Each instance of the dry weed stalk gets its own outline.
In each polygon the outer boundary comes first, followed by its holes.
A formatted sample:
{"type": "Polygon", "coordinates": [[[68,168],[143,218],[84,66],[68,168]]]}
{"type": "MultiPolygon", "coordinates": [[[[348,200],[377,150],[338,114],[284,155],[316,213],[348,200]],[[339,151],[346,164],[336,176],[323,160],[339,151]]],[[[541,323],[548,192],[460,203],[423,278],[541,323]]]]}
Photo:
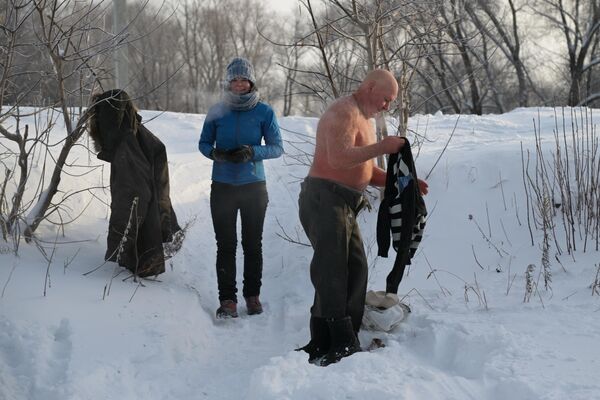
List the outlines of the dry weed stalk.
{"type": "Polygon", "coordinates": [[[555,120],[553,149],[550,155],[551,161],[546,160],[547,155],[542,148],[542,142],[538,115],[538,123],[534,122],[536,149],[535,171],[531,174],[523,158],[523,176],[527,205],[528,221],[532,220],[536,229],[541,228],[545,230],[545,235],[551,233],[557,253],[562,254],[561,245],[565,247],[567,253],[572,255],[581,243],[584,253],[592,244],[597,252],[600,248],[600,193],[597,189],[600,185],[600,139],[597,134],[596,127],[593,123],[593,111],[588,108],[570,108],[570,115],[566,117],[564,107],[560,118],[555,109],[555,120]],[[555,223],[551,223],[555,216],[562,222],[562,232],[564,239],[558,240],[555,223]],[[544,203],[551,200],[550,210],[544,203]],[[571,124],[567,126],[567,118],[570,118],[571,124]]]}
{"type": "Polygon", "coordinates": [[[552,212],[552,205],[551,205],[548,197],[545,197],[541,206],[542,208],[541,212],[543,223],[543,231],[542,254],[541,262],[542,268],[541,272],[544,278],[544,285],[546,290],[551,289],[552,275],[549,258],[550,242],[549,232],[552,227],[552,222],[550,213],[552,212]]]}
{"type": "Polygon", "coordinates": [[[474,248],[474,245],[471,245],[472,251],[476,264],[483,270],[485,270],[485,269],[482,265],[477,258],[474,248]]]}
{"type": "Polygon", "coordinates": [[[592,292],[592,296],[596,295],[594,294],[600,295],[600,263],[595,265],[597,267],[595,279],[591,286],[592,292]]]}
{"type": "MultiPolygon", "coordinates": [[[[433,276],[443,295],[446,296],[451,296],[451,292],[449,290],[442,286],[440,282],[437,277],[436,272],[437,270],[433,268],[424,252],[422,251],[425,260],[428,265],[430,272],[427,277],[426,279],[428,279],[432,276],[433,276]]],[[[450,274],[462,280],[463,279],[451,273],[450,274]]]]}
{"type": "Polygon", "coordinates": [[[535,243],[534,241],[532,225],[532,219],[530,211],[532,207],[530,203],[530,191],[528,183],[526,176],[528,176],[529,162],[529,151],[527,151],[527,163],[525,163],[524,151],[522,141],[521,143],[521,153],[522,171],[522,175],[525,193],[526,207],[527,223],[530,235],[531,244],[533,247],[535,243]]]}
{"type": "Polygon", "coordinates": [[[507,289],[506,294],[508,297],[511,288],[517,275],[517,273],[514,273],[511,280],[511,271],[512,257],[509,261],[507,277],[507,289]]]}
{"type": "Polygon", "coordinates": [[[474,272],[474,285],[469,284],[465,282],[464,289],[464,293],[465,303],[469,303],[469,298],[468,294],[470,290],[475,294],[478,300],[480,307],[484,307],[487,312],[489,310],[486,296],[484,291],[480,288],[476,278],[476,274],[474,272]]]}
{"type": "Polygon", "coordinates": [[[443,295],[451,295],[450,291],[442,286],[437,278],[437,272],[443,272],[450,275],[459,280],[463,283],[465,304],[469,304],[469,291],[473,292],[477,296],[480,308],[484,306],[485,310],[489,310],[486,296],[484,290],[481,289],[478,283],[475,272],[474,275],[475,280],[473,284],[469,283],[464,279],[457,275],[449,271],[438,269],[433,269],[430,264],[430,273],[428,274],[427,279],[432,276],[433,276],[442,291],[443,295]]]}
{"type": "MultiPolygon", "coordinates": [[[[137,206],[139,199],[136,195],[133,200],[131,205],[129,219],[125,230],[122,236],[118,248],[116,249],[117,255],[116,253],[115,267],[110,279],[107,285],[105,285],[103,299],[110,294],[110,290],[112,286],[113,279],[121,272],[115,273],[119,265],[121,255],[124,250],[125,244],[127,242],[129,233],[134,223],[135,223],[136,234],[133,236],[133,240],[137,240],[137,206]]],[[[138,266],[137,251],[135,252],[136,262],[136,272],[138,266]]]]}
{"type": "Polygon", "coordinates": [[[173,236],[172,241],[164,244],[163,247],[164,252],[165,260],[171,259],[181,248],[182,246],[188,231],[192,227],[196,220],[195,216],[194,218],[186,222],[182,228],[177,232],[173,236]]]}
{"type": "MultiPolygon", "coordinates": [[[[474,222],[478,229],[481,234],[488,244],[495,249],[498,254],[502,257],[510,255],[509,253],[504,250],[499,248],[492,242],[490,237],[488,237],[476,220],[474,216],[472,214],[468,214],[468,219],[474,222]]],[[[489,218],[488,221],[488,225],[490,233],[491,233],[491,228],[489,225],[489,218]]]]}
{"type": "Polygon", "coordinates": [[[529,264],[526,269],[525,276],[526,282],[525,289],[524,302],[529,302],[531,296],[535,288],[535,284],[533,280],[533,274],[535,270],[535,265],[533,264],[529,264]]]}

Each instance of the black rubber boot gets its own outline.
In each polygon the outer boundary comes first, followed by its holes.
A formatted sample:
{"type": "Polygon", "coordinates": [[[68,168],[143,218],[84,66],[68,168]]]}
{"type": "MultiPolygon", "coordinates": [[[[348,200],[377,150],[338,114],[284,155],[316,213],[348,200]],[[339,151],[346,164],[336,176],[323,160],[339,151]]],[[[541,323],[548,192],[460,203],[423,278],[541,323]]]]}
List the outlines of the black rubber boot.
{"type": "Polygon", "coordinates": [[[360,343],[354,331],[351,318],[348,316],[340,319],[335,319],[327,320],[331,339],[331,347],[325,356],[320,359],[319,366],[327,366],[355,353],[361,351],[360,343]]]}
{"type": "Polygon", "coordinates": [[[309,343],[301,348],[295,349],[297,351],[304,351],[309,354],[309,363],[316,363],[319,359],[327,354],[330,348],[331,341],[328,324],[324,318],[315,317],[311,316],[310,321],[310,325],[311,339],[309,343]]]}

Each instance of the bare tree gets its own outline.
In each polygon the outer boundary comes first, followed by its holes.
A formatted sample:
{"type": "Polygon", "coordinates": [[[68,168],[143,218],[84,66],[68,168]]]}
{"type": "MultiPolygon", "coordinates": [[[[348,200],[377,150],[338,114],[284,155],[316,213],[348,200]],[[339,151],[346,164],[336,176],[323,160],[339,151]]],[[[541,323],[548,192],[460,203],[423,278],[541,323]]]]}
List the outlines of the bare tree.
{"type": "MultiPolygon", "coordinates": [[[[316,10],[310,0],[304,0],[299,2],[307,13],[310,29],[304,36],[296,39],[293,45],[307,50],[305,59],[318,59],[319,63],[302,63],[301,67],[287,66],[297,72],[296,82],[305,88],[324,104],[330,100],[352,91],[367,71],[377,68],[388,69],[396,75],[400,87],[398,112],[400,122],[398,128],[398,133],[405,136],[410,103],[410,86],[421,58],[424,54],[425,42],[422,37],[424,31],[437,28],[430,22],[437,17],[441,1],[410,1],[373,0],[360,2],[355,0],[332,0],[324,1],[324,8],[316,10]],[[425,24],[421,24],[420,18],[424,15],[431,17],[425,24]]],[[[378,136],[383,136],[387,134],[383,117],[376,118],[378,136]]]]}
{"type": "Polygon", "coordinates": [[[265,11],[257,0],[188,0],[183,2],[175,14],[178,33],[180,37],[179,56],[184,66],[182,77],[186,82],[184,94],[186,102],[184,110],[190,112],[206,111],[209,105],[215,102],[217,96],[220,92],[225,69],[231,58],[238,56],[245,57],[253,63],[263,95],[268,100],[268,86],[260,84],[268,79],[273,59],[273,51],[257,32],[270,33],[275,27],[275,20],[270,13],[265,11]]]}
{"type": "Polygon", "coordinates": [[[158,8],[148,5],[146,0],[139,0],[129,5],[130,10],[137,16],[130,27],[130,34],[136,38],[135,42],[129,44],[130,68],[130,81],[127,87],[128,91],[136,94],[136,105],[143,109],[185,111],[180,101],[181,96],[177,96],[189,85],[178,74],[182,76],[183,61],[179,57],[179,43],[180,37],[173,10],[167,9],[167,5],[164,1],[158,8]]]}
{"type": "Polygon", "coordinates": [[[295,96],[301,94],[300,86],[297,81],[301,59],[307,48],[296,45],[296,41],[302,40],[304,33],[304,27],[301,16],[296,13],[293,19],[283,21],[281,31],[276,40],[266,36],[263,32],[259,30],[259,34],[274,48],[275,63],[280,67],[283,73],[283,86],[281,96],[283,100],[282,114],[285,116],[291,115],[294,109],[294,100],[295,96]]]}
{"type": "Polygon", "coordinates": [[[442,8],[442,16],[446,24],[446,29],[449,36],[458,50],[461,61],[464,68],[464,74],[469,85],[469,95],[464,99],[468,99],[467,106],[471,113],[479,115],[483,114],[483,98],[481,94],[480,81],[476,75],[477,68],[473,53],[474,47],[471,41],[476,39],[476,35],[472,32],[467,31],[466,22],[464,15],[464,3],[459,0],[449,0],[449,9],[442,8]]]}
{"type": "Polygon", "coordinates": [[[67,203],[75,194],[91,188],[82,188],[68,193],[59,191],[60,178],[71,169],[79,168],[68,161],[69,154],[85,130],[88,115],[84,107],[93,91],[112,80],[111,56],[116,48],[129,44],[124,32],[116,36],[105,32],[102,21],[111,2],[82,2],[74,0],[10,0],[5,4],[0,45],[2,60],[0,67],[0,140],[3,150],[1,155],[5,178],[3,182],[0,215],[3,237],[11,236],[18,238],[22,231],[26,239],[30,239],[41,222],[55,215],[61,224],[71,220],[67,203]],[[59,120],[63,122],[65,136],[52,144],[49,134],[59,120]]]}
{"type": "Polygon", "coordinates": [[[586,86],[584,80],[587,71],[600,64],[600,56],[592,58],[594,45],[600,32],[600,0],[572,0],[568,1],[558,0],[540,0],[535,11],[541,16],[546,19],[550,27],[561,32],[566,46],[566,63],[568,70],[568,80],[569,84],[567,104],[571,106],[584,105],[600,97],[600,93],[591,93],[585,97],[582,91],[586,86]]]}
{"type": "Polygon", "coordinates": [[[26,221],[25,238],[31,238],[41,221],[60,208],[60,203],[53,203],[53,199],[57,191],[69,152],[84,132],[88,116],[79,106],[79,118],[75,124],[75,114],[69,106],[70,96],[88,97],[100,83],[99,75],[94,70],[93,59],[112,51],[118,46],[111,37],[97,43],[91,43],[85,40],[89,37],[86,33],[92,30],[99,15],[96,11],[102,4],[84,4],[74,1],[59,2],[55,0],[35,1],[32,4],[35,10],[36,16],[34,21],[38,23],[36,33],[40,43],[45,46],[46,54],[52,64],[57,91],[55,104],[61,111],[66,133],[66,137],[55,163],[48,185],[40,194],[36,203],[26,221]],[[69,87],[69,80],[74,80],[80,84],[69,87]]]}
{"type": "MultiPolygon", "coordinates": [[[[507,0],[507,6],[508,10],[504,8],[500,4],[487,0],[478,0],[475,2],[465,2],[465,9],[471,20],[482,34],[491,40],[510,62],[514,69],[518,83],[518,106],[527,108],[529,100],[528,80],[527,71],[521,56],[521,39],[519,31],[518,17],[519,9],[516,5],[514,0],[507,0]]],[[[500,109],[503,113],[503,108],[503,104],[500,109]]]]}

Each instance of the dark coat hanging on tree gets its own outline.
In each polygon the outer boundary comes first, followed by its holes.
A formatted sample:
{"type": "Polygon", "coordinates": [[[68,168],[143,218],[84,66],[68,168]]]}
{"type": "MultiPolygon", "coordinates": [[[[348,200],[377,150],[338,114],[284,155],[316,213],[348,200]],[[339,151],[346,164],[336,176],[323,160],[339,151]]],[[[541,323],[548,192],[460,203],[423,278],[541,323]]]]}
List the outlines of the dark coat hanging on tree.
{"type": "Polygon", "coordinates": [[[122,90],[111,90],[92,97],[92,114],[90,122],[90,135],[93,139],[98,158],[111,164],[110,184],[111,198],[111,211],[105,260],[117,262],[139,277],[157,275],[165,271],[163,244],[172,240],[175,233],[180,230],[169,196],[169,177],[165,145],[141,123],[141,117],[126,92],[122,90]]]}

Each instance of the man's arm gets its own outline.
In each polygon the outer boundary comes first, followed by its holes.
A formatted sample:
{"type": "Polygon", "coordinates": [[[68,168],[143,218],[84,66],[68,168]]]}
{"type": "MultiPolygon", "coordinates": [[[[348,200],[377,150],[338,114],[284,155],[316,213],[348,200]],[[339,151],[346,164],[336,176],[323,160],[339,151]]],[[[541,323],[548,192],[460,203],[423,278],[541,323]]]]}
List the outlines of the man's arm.
{"type": "Polygon", "coordinates": [[[372,177],[369,184],[372,186],[381,187],[385,187],[387,175],[385,171],[375,165],[373,165],[373,170],[372,177]]]}

